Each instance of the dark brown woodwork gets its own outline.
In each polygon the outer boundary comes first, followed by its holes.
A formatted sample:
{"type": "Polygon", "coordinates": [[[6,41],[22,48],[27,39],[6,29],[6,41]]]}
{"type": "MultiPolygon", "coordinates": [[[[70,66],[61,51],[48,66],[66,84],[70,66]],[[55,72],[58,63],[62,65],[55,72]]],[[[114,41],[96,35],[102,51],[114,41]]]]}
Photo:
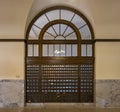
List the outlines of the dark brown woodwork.
{"type": "MultiPolygon", "coordinates": [[[[80,13],[74,9],[58,6],[57,7],[53,7],[45,10],[37,16],[35,18],[31,23],[27,33],[26,52],[26,103],[30,103],[49,102],[77,102],[90,103],[94,102],[94,37],[91,25],[90,24],[86,18],[80,13]],[[56,44],[58,45],[65,44],[65,51],[66,49],[66,45],[69,44],[73,47],[73,44],[77,45],[77,54],[76,56],[72,56],[72,52],[70,56],[64,55],[66,56],[49,56],[48,54],[49,50],[47,49],[47,56],[44,56],[42,52],[43,48],[43,44],[49,45],[46,47],[49,48],[50,43],[51,44],[55,45],[56,44]],[[58,37],[61,31],[59,28],[59,34],[57,34],[57,33],[53,26],[53,25],[58,24],[60,29],[62,23],[63,24],[67,25],[67,26],[62,35],[65,39],[64,33],[67,29],[69,27],[74,30],[66,36],[73,34],[73,31],[76,35],[77,39],[71,40],[47,40],[43,39],[44,37],[45,32],[54,37],[50,32],[47,32],[47,29],[51,27],[58,37]],[[42,30],[39,34],[39,39],[37,40],[29,40],[28,36],[30,29],[32,25],[36,26],[38,28],[42,30]],[[79,30],[86,25],[89,27],[91,32],[92,38],[88,40],[83,40],[81,39],[81,35],[79,30]],[[49,22],[42,29],[38,26],[34,24],[35,20],[40,16],[43,14],[45,14],[46,17],[49,22]],[[77,14],[82,17],[86,22],[86,24],[85,24],[79,28],[78,28],[71,22],[75,15],[76,14],[77,14]],[[92,56],[81,56],[81,45],[83,44],[88,45],[92,45],[92,56]],[[60,14],[59,15],[59,20],[50,21],[49,18],[46,13],[48,11],[54,10],[55,9],[59,9],[60,14]],[[70,21],[62,20],[61,19],[61,9],[66,9],[74,12],[70,21]],[[39,47],[39,54],[38,56],[34,56],[34,52],[32,56],[28,56],[28,45],[38,45],[39,47]]],[[[87,53],[87,48],[86,50],[86,55],[87,53]]],[[[72,48],[71,46],[71,52],[72,48]]]]}
{"type": "Polygon", "coordinates": [[[0,39],[0,42],[26,42],[26,40],[24,39],[0,39]]]}

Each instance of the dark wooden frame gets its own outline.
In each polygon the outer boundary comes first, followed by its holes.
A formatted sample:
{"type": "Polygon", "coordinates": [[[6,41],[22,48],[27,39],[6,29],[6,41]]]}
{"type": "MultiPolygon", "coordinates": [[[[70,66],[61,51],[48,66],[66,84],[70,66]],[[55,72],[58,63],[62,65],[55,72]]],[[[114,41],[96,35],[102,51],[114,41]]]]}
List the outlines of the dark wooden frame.
{"type": "MultiPolygon", "coordinates": [[[[95,39],[92,41],[90,41],[94,43],[103,42],[120,42],[120,39],[95,39]]],[[[0,39],[0,42],[22,42],[27,43],[27,39],[0,39]]],[[[82,40],[82,42],[83,42],[83,41],[82,40]]],[[[86,43],[86,42],[85,41],[85,43],[86,43]]]]}
{"type": "MultiPolygon", "coordinates": [[[[44,64],[53,62],[57,64],[58,63],[60,63],[60,61],[64,61],[67,65],[67,63],[72,64],[72,63],[76,64],[83,63],[93,63],[93,70],[94,68],[94,35],[93,30],[91,25],[84,15],[78,11],[72,8],[64,6],[54,6],[56,7],[51,7],[46,9],[41,12],[33,19],[28,28],[26,35],[26,66],[28,62],[29,64],[34,62],[35,63],[40,63],[40,62],[44,64]],[[33,24],[37,19],[39,17],[43,14],[47,12],[48,11],[54,10],[55,9],[66,9],[74,12],[75,13],[76,13],[83,18],[86,22],[86,23],[90,29],[92,39],[90,40],[81,40],[80,37],[81,37],[79,32],[75,26],[73,26],[75,25],[64,20],[57,20],[50,22],[46,25],[44,27],[41,32],[39,38],[40,36],[39,40],[29,40],[28,37],[29,32],[33,24]],[[41,56],[37,58],[36,57],[30,58],[32,57],[27,57],[27,44],[33,44],[33,43],[42,45],[43,43],[53,43],[51,44],[57,43],[58,45],[58,43],[62,44],[69,43],[77,43],[79,47],[78,48],[78,55],[79,53],[78,57],[71,57],[67,58],[61,57],[43,57],[41,56]],[[73,40],[75,41],[65,41],[67,42],[60,40],[62,41],[57,40],[53,41],[48,41],[50,40],[46,41],[41,39],[43,37],[44,33],[48,27],[49,28],[51,25],[59,23],[61,23],[66,24],[71,27],[72,27],[75,32],[76,32],[77,36],[77,41],[73,40]],[[92,51],[93,51],[92,57],[81,57],[80,54],[80,45],[84,43],[91,44],[93,45],[92,51]]],[[[42,51],[42,46],[40,47],[40,51],[42,51]]],[[[27,79],[26,75],[25,74],[25,79],[27,79]]],[[[94,94],[94,88],[93,90],[93,96],[94,94]]],[[[26,86],[26,81],[25,83],[25,88],[26,86]]],[[[25,94],[25,98],[26,100],[26,96],[25,94]]],[[[94,76],[93,79],[94,81],[94,76]]]]}

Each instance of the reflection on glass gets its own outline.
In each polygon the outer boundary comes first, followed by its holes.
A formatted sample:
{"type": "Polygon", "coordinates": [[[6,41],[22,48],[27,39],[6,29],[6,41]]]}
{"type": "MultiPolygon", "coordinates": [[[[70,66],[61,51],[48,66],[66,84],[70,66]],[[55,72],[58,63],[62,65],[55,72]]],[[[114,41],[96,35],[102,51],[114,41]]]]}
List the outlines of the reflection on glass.
{"type": "Polygon", "coordinates": [[[65,53],[65,51],[61,49],[59,52],[59,50],[55,50],[54,52],[56,56],[63,56],[65,53]]]}
{"type": "Polygon", "coordinates": [[[44,54],[41,56],[61,56],[59,57],[65,56],[69,56],[67,57],[72,56],[73,56],[73,57],[78,55],[77,50],[78,52],[77,48],[78,50],[77,45],[78,44],[43,44],[43,45],[42,49],[43,47],[42,52],[43,50],[42,54],[44,54]]]}
{"type": "Polygon", "coordinates": [[[62,55],[60,56],[65,56],[65,49],[65,44],[61,44],[61,50],[63,50],[64,52],[60,54],[62,55]]]}
{"type": "Polygon", "coordinates": [[[59,56],[60,54],[59,52],[58,54],[59,50],[59,45],[57,44],[55,44],[55,51],[54,52],[55,56],[59,56]]]}

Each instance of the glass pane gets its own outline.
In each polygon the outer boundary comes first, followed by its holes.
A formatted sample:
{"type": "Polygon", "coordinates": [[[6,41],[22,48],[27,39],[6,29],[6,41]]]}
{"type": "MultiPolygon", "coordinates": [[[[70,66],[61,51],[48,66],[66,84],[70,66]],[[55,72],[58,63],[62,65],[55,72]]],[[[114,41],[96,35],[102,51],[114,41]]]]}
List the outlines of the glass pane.
{"type": "Polygon", "coordinates": [[[54,37],[51,35],[47,33],[45,33],[43,37],[43,40],[54,40],[54,37]]]}
{"type": "Polygon", "coordinates": [[[90,40],[91,38],[91,34],[89,29],[87,25],[86,26],[80,29],[81,37],[83,40],[90,40]]]}
{"type": "Polygon", "coordinates": [[[86,56],[86,44],[82,44],[81,47],[81,56],[86,56]]]}
{"type": "Polygon", "coordinates": [[[64,19],[70,21],[74,14],[73,12],[65,10],[61,10],[61,19],[64,19]]]}
{"type": "Polygon", "coordinates": [[[42,51],[42,55],[44,56],[48,56],[47,53],[48,55],[47,50],[47,45],[45,44],[43,44],[42,51]]]}
{"type": "Polygon", "coordinates": [[[64,32],[67,26],[68,25],[61,24],[61,34],[62,36],[64,32]]]}
{"type": "Polygon", "coordinates": [[[58,19],[59,19],[59,10],[54,10],[52,11],[51,11],[47,13],[46,13],[50,21],[52,21],[58,19]]]}
{"type": "Polygon", "coordinates": [[[57,40],[64,40],[66,39],[62,36],[58,36],[54,39],[57,40]]]}
{"type": "Polygon", "coordinates": [[[49,33],[53,35],[54,36],[56,36],[56,34],[53,28],[54,27],[49,27],[47,31],[49,33]]]}
{"type": "Polygon", "coordinates": [[[38,45],[34,45],[34,56],[38,56],[38,45]]]}
{"type": "Polygon", "coordinates": [[[55,51],[54,52],[55,56],[59,56],[60,55],[59,46],[58,44],[55,44],[55,51]]]}
{"type": "Polygon", "coordinates": [[[53,56],[53,44],[50,44],[49,47],[49,56],[53,56]]]}
{"type": "Polygon", "coordinates": [[[77,37],[75,33],[73,33],[65,38],[67,39],[65,40],[77,40],[77,37]]]}
{"type": "Polygon", "coordinates": [[[77,46],[78,45],[74,44],[72,46],[72,56],[77,56],[77,46]]]}
{"type": "MultiPolygon", "coordinates": [[[[34,40],[39,39],[39,36],[41,29],[40,29],[33,25],[31,31],[32,29],[32,32],[34,36],[30,36],[33,38],[31,39],[36,39],[34,40]]],[[[29,39],[30,39],[30,38],[29,37],[29,39]]]]}
{"type": "Polygon", "coordinates": [[[53,25],[53,26],[55,30],[58,35],[60,34],[59,25],[60,24],[55,24],[57,25],[53,25]]]}
{"type": "Polygon", "coordinates": [[[39,39],[37,38],[39,37],[35,34],[37,33],[35,32],[33,27],[32,27],[29,34],[29,40],[39,39]]]}
{"type": "Polygon", "coordinates": [[[87,56],[92,56],[92,45],[87,45],[87,56]]]}
{"type": "Polygon", "coordinates": [[[66,53],[65,48],[65,44],[61,44],[61,56],[65,56],[65,51],[66,53]]]}
{"type": "Polygon", "coordinates": [[[41,28],[45,27],[43,26],[45,25],[49,22],[48,21],[45,15],[43,15],[39,17],[35,23],[35,25],[39,26],[41,28]]]}
{"type": "Polygon", "coordinates": [[[73,33],[73,29],[70,27],[68,27],[64,34],[64,36],[66,36],[70,34],[72,31],[73,33]]]}
{"type": "Polygon", "coordinates": [[[68,44],[66,46],[66,56],[71,56],[71,46],[72,45],[68,44]]]}
{"type": "Polygon", "coordinates": [[[28,56],[33,56],[33,45],[31,44],[32,45],[28,45],[28,56]]]}
{"type": "Polygon", "coordinates": [[[75,15],[75,16],[72,21],[72,22],[77,28],[81,28],[80,27],[86,24],[84,20],[78,15],[75,15]]]}

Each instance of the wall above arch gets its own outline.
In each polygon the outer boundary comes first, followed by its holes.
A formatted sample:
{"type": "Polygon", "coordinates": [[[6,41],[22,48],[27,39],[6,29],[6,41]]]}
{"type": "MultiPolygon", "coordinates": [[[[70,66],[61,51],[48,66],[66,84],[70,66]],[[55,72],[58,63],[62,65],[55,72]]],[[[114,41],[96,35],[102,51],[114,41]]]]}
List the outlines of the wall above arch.
{"type": "Polygon", "coordinates": [[[120,0],[76,0],[32,0],[11,0],[13,1],[7,0],[3,0],[1,1],[0,2],[0,38],[3,39],[24,39],[25,37],[26,31],[28,27],[29,24],[36,15],[41,11],[49,7],[59,5],[68,6],[76,9],[85,15],[88,20],[89,20],[93,27],[96,40],[97,39],[120,39],[120,30],[119,32],[120,26],[120,16],[118,13],[118,12],[120,9],[120,0]]]}
{"type": "Polygon", "coordinates": [[[35,0],[32,5],[31,9],[29,13],[26,26],[26,31],[27,29],[27,28],[34,17],[40,12],[47,8],[55,6],[67,6],[73,8],[74,8],[82,13],[84,14],[82,15],[85,15],[88,20],[89,20],[93,27],[94,25],[94,21],[91,15],[91,13],[89,9],[89,7],[86,1],[87,0],[65,0],[67,1],[62,0],[58,1],[60,0],[48,0],[50,1],[46,0],[42,1],[43,0],[35,0]]]}
{"type": "Polygon", "coordinates": [[[119,39],[120,37],[119,28],[120,30],[120,24],[119,19],[120,21],[120,15],[116,13],[120,8],[119,6],[120,2],[119,0],[111,1],[113,0],[105,0],[107,1],[102,0],[98,1],[100,0],[95,1],[97,0],[65,0],[66,1],[62,0],[36,0],[34,1],[33,2],[32,7],[31,7],[27,21],[26,28],[27,28],[29,24],[36,15],[41,11],[49,7],[59,5],[68,6],[76,9],[85,15],[87,19],[88,19],[93,27],[96,40],[97,39],[119,39]]]}
{"type": "Polygon", "coordinates": [[[33,0],[0,0],[0,39],[24,39],[24,34],[26,22],[27,17],[33,0]]]}

